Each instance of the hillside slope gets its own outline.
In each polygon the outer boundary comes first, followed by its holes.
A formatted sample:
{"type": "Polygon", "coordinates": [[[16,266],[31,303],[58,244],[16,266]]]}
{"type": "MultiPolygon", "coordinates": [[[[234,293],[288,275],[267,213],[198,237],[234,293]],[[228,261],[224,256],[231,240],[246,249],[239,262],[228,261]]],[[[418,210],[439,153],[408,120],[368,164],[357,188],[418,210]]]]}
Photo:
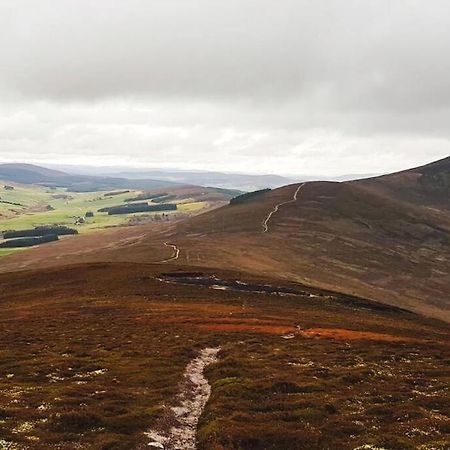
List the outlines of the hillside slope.
{"type": "Polygon", "coordinates": [[[178,225],[172,239],[186,248],[186,255],[181,251],[181,259],[185,258],[196,264],[226,267],[259,273],[274,274],[280,277],[371,298],[450,321],[450,198],[448,194],[450,175],[450,157],[426,166],[378,178],[345,183],[317,182],[288,186],[262,194],[245,203],[227,206],[178,225]],[[270,216],[266,233],[262,224],[270,216]]]}
{"type": "Polygon", "coordinates": [[[205,265],[227,266],[242,270],[276,275],[281,277],[375,299],[429,315],[450,320],[450,216],[443,212],[394,199],[351,183],[307,183],[301,190],[297,201],[283,205],[270,219],[267,233],[263,232],[262,223],[275,205],[291,198],[298,186],[294,185],[266,194],[252,204],[225,207],[195,218],[179,226],[175,241],[189,250],[192,260],[205,265]]]}
{"type": "Polygon", "coordinates": [[[315,182],[287,186],[260,194],[244,202],[223,207],[155,231],[143,227],[140,239],[104,247],[93,253],[78,237],[76,246],[73,242],[55,244],[23,255],[9,256],[2,261],[4,271],[27,267],[55,265],[55,258],[64,247],[64,263],[84,261],[113,261],[154,262],[170,259],[172,263],[201,267],[230,269],[288,280],[372,299],[445,320],[450,321],[450,207],[445,184],[450,171],[446,159],[421,168],[373,179],[347,183],[315,182]]]}
{"type": "Polygon", "coordinates": [[[450,207],[450,156],[441,160],[416,168],[396,173],[378,177],[355,181],[355,185],[373,190],[382,194],[402,201],[449,211],[450,207]]]}
{"type": "MultiPolygon", "coordinates": [[[[138,449],[161,448],[154,443],[155,436],[185,436],[185,424],[174,429],[171,411],[181,411],[190,419],[192,410],[202,413],[197,429],[198,449],[270,449],[321,450],[445,448],[450,440],[448,413],[448,381],[450,374],[450,328],[445,324],[401,311],[342,296],[325,296],[320,292],[269,279],[260,280],[244,274],[214,270],[215,280],[238,282],[248,290],[227,290],[162,281],[163,274],[185,270],[182,266],[147,264],[88,264],[0,275],[1,340],[0,365],[0,409],[3,418],[0,423],[1,448],[46,450],[67,449],[138,449]],[[220,348],[217,362],[198,376],[198,356],[207,348],[220,348]],[[292,295],[282,296],[258,291],[261,281],[274,287],[295,289],[292,295]],[[211,395],[205,409],[197,399],[200,385],[210,387],[211,395]],[[409,430],[427,430],[420,434],[409,430]]],[[[195,448],[187,445],[164,445],[164,448],[195,448]]]]}

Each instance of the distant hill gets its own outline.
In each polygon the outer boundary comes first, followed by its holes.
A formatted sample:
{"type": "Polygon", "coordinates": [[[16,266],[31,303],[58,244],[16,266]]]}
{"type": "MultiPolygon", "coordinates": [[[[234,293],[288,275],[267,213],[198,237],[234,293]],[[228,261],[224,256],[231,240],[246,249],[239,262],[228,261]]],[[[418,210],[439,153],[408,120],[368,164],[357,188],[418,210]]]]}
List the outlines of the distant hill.
{"type": "Polygon", "coordinates": [[[373,174],[349,174],[334,176],[300,174],[295,176],[283,176],[271,174],[264,174],[232,173],[213,171],[194,171],[180,170],[158,169],[134,170],[130,169],[118,172],[111,168],[87,167],[76,167],[62,166],[63,169],[69,172],[74,171],[81,173],[98,174],[102,173],[109,176],[118,176],[132,179],[139,178],[149,178],[196,185],[209,186],[231,189],[237,189],[243,191],[252,191],[267,188],[277,188],[294,182],[323,180],[334,181],[342,181],[353,180],[363,178],[373,177],[373,174]]]}
{"type": "Polygon", "coordinates": [[[426,206],[438,208],[442,208],[446,210],[450,209],[450,157],[448,157],[424,166],[388,175],[361,180],[355,182],[356,185],[367,188],[386,196],[421,206],[426,206]]]}
{"type": "MultiPolygon", "coordinates": [[[[238,270],[260,276],[269,276],[375,300],[441,319],[450,321],[450,197],[448,193],[448,181],[450,177],[450,157],[425,166],[385,176],[350,182],[311,182],[289,185],[260,193],[243,202],[236,202],[177,223],[156,233],[151,230],[137,243],[130,245],[123,243],[118,253],[114,246],[107,246],[101,251],[82,254],[82,239],[75,245],[69,240],[45,251],[37,249],[27,264],[55,265],[55,256],[63,249],[66,255],[65,263],[83,261],[115,261],[150,262],[163,259],[160,252],[171,253],[164,244],[170,243],[177,246],[180,254],[175,263],[187,266],[238,270]]],[[[27,255],[6,258],[3,271],[20,267],[27,255]]]]}
{"type": "Polygon", "coordinates": [[[109,176],[120,177],[131,179],[145,179],[147,178],[168,181],[176,183],[188,184],[206,186],[211,186],[228,189],[235,189],[243,191],[251,191],[264,188],[273,188],[282,186],[297,181],[291,178],[270,174],[259,175],[240,173],[227,173],[215,171],[193,171],[183,170],[153,169],[135,170],[131,169],[120,171],[113,171],[113,169],[101,168],[90,167],[82,169],[87,172],[93,173],[97,171],[102,171],[109,176]]]}
{"type": "Polygon", "coordinates": [[[63,172],[29,164],[0,164],[0,179],[7,181],[9,181],[26,184],[33,184],[49,182],[57,180],[61,180],[69,176],[63,172]]]}
{"type": "Polygon", "coordinates": [[[175,186],[180,186],[183,184],[168,181],[164,181],[149,179],[129,179],[125,178],[87,175],[78,175],[70,174],[60,171],[29,164],[0,164],[0,180],[25,184],[37,184],[52,187],[64,187],[71,191],[78,192],[117,189],[154,189],[175,186]]]}
{"type": "Polygon", "coordinates": [[[190,170],[157,168],[139,169],[128,167],[119,170],[116,167],[50,164],[46,164],[47,167],[54,168],[68,173],[98,176],[119,177],[131,179],[151,179],[168,181],[186,184],[206,186],[212,186],[220,188],[244,191],[252,191],[267,188],[275,188],[297,182],[322,180],[325,181],[345,181],[366,178],[375,176],[377,174],[348,174],[340,175],[300,174],[285,176],[270,174],[254,174],[242,172],[236,173],[201,170],[190,170]]]}
{"type": "Polygon", "coordinates": [[[263,193],[247,203],[231,205],[209,212],[177,225],[172,240],[179,243],[180,248],[195,249],[203,265],[231,268],[261,274],[275,274],[280,277],[370,298],[450,321],[450,157],[428,165],[389,175],[351,182],[306,182],[299,191],[297,201],[292,200],[299,184],[291,185],[263,193]],[[274,210],[268,222],[268,231],[264,234],[262,224],[274,210]]]}
{"type": "Polygon", "coordinates": [[[122,176],[134,177],[138,176],[140,177],[147,176],[163,180],[181,183],[204,185],[205,186],[213,186],[230,189],[238,189],[244,191],[250,191],[267,187],[272,188],[282,186],[293,181],[288,178],[276,175],[259,175],[213,172],[203,172],[175,171],[171,172],[163,171],[146,171],[138,173],[128,172],[122,173],[122,176]]]}

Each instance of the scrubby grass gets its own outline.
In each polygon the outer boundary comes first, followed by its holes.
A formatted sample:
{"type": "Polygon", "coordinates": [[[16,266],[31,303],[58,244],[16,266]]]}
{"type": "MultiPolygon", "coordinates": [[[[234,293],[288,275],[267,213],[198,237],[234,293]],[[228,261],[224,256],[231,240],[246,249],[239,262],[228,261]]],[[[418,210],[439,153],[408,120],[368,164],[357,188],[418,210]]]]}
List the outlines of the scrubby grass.
{"type": "Polygon", "coordinates": [[[185,367],[202,347],[221,346],[219,362],[207,369],[206,375],[212,386],[212,395],[199,424],[199,449],[353,449],[367,444],[386,449],[447,448],[450,441],[450,356],[448,327],[408,314],[390,311],[372,311],[319,298],[293,297],[226,291],[158,282],[155,276],[168,267],[131,264],[99,264],[44,271],[0,275],[0,438],[23,448],[44,449],[61,448],[118,449],[145,448],[145,433],[162,415],[164,406],[174,400],[185,367]],[[337,334],[335,338],[307,337],[294,331],[309,328],[349,329],[415,339],[407,342],[366,339],[347,341],[337,334]],[[243,331],[217,331],[216,324],[240,324],[243,331]],[[280,333],[279,329],[293,329],[294,337],[280,333]]]}

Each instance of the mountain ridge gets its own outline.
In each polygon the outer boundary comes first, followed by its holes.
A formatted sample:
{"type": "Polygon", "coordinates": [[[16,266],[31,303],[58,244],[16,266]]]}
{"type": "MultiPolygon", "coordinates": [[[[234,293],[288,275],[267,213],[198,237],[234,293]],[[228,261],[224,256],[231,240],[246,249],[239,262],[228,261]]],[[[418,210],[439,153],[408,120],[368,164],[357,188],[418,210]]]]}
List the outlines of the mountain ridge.
{"type": "MultiPolygon", "coordinates": [[[[436,318],[450,321],[450,229],[449,198],[442,197],[437,204],[433,197],[435,190],[409,180],[425,169],[415,168],[369,181],[343,182],[305,182],[296,200],[292,201],[300,184],[293,184],[262,193],[247,202],[225,206],[158,230],[139,228],[140,238],[122,246],[120,238],[115,245],[109,245],[94,252],[83,253],[83,241],[79,238],[21,255],[9,256],[4,259],[3,271],[39,264],[52,266],[56,254],[64,249],[66,263],[105,261],[115,261],[151,263],[170,259],[171,263],[187,266],[235,270],[258,275],[275,277],[378,301],[436,318]],[[173,245],[179,250],[175,261],[172,257],[173,245]],[[266,233],[263,224],[271,213],[266,233]],[[399,180],[400,189],[395,189],[395,180],[399,180]],[[404,188],[405,179],[410,190],[404,188]],[[418,201],[424,197],[423,205],[418,201]],[[120,245],[120,253],[115,247],[120,245]]],[[[448,168],[447,159],[424,167],[431,167],[433,174],[442,174],[445,180],[448,168]]],[[[438,182],[436,189],[440,192],[442,187],[438,182]]]]}

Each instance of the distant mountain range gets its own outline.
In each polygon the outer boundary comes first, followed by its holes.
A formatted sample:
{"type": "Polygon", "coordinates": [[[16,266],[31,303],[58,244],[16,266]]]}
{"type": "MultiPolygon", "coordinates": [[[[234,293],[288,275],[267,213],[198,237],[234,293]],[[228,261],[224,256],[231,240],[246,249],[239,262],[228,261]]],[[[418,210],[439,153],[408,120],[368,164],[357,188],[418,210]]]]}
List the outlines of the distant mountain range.
{"type": "Polygon", "coordinates": [[[231,173],[226,172],[199,170],[192,170],[156,168],[143,168],[143,169],[127,167],[121,168],[104,166],[100,167],[77,165],[47,165],[47,166],[73,174],[79,174],[99,176],[118,177],[130,179],[149,179],[165,181],[176,183],[216,187],[228,189],[237,189],[243,191],[252,191],[265,188],[277,188],[295,182],[320,180],[337,181],[343,181],[359,179],[377,175],[378,174],[347,174],[335,176],[315,175],[305,175],[301,174],[297,175],[283,176],[271,174],[231,173]]]}
{"type": "Polygon", "coordinates": [[[270,174],[263,174],[227,173],[215,171],[195,171],[166,169],[141,169],[125,168],[120,170],[110,167],[100,167],[60,165],[49,165],[49,168],[30,164],[14,163],[12,164],[0,164],[0,179],[27,184],[39,184],[49,186],[65,187],[72,191],[78,192],[111,189],[152,189],[173,186],[190,185],[221,188],[245,191],[252,191],[265,188],[275,188],[301,181],[325,180],[342,181],[367,177],[371,175],[363,174],[345,175],[333,177],[313,176],[300,175],[296,177],[288,177],[270,174]]]}
{"type": "Polygon", "coordinates": [[[50,187],[63,187],[74,192],[81,192],[116,189],[154,189],[177,186],[181,186],[182,184],[169,181],[136,178],[131,179],[120,177],[114,177],[70,174],[62,171],[51,169],[29,164],[0,164],[0,180],[25,184],[35,184],[50,187]]]}
{"type": "Polygon", "coordinates": [[[250,191],[267,187],[273,188],[282,186],[293,181],[288,178],[276,175],[253,175],[245,174],[213,172],[177,171],[145,170],[147,171],[129,171],[117,173],[117,176],[121,176],[132,179],[139,178],[151,178],[178,183],[202,185],[203,186],[211,186],[229,189],[238,189],[244,191],[250,191]]]}
{"type": "Polygon", "coordinates": [[[132,180],[155,180],[184,185],[207,186],[229,189],[236,189],[242,191],[251,191],[268,187],[271,188],[279,187],[295,181],[297,179],[276,175],[266,174],[260,175],[240,173],[226,173],[215,171],[182,170],[170,169],[149,169],[106,167],[100,167],[76,165],[48,165],[57,170],[62,170],[69,174],[78,175],[108,177],[132,180]]]}

